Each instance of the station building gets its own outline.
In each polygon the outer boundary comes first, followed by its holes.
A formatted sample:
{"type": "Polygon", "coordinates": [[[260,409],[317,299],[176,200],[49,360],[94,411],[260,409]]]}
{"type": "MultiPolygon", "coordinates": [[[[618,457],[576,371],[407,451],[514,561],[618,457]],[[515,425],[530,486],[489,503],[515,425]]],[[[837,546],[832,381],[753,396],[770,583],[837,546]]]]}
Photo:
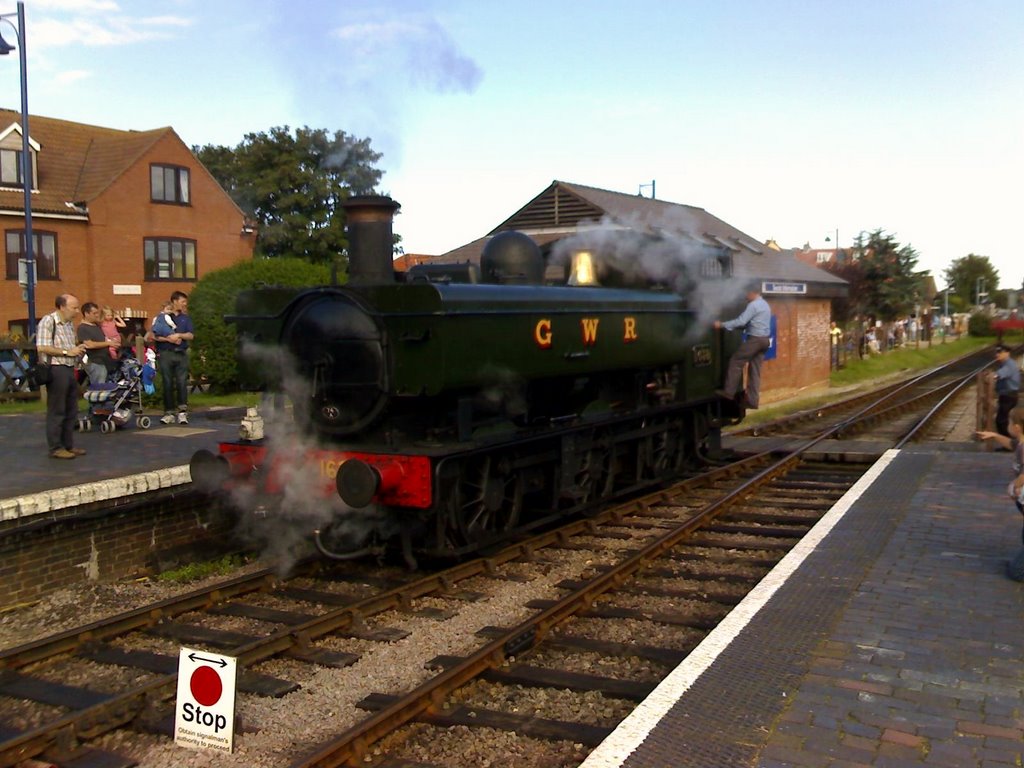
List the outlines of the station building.
{"type": "MultiPolygon", "coordinates": [[[[554,253],[559,243],[589,230],[638,232],[686,247],[723,250],[732,256],[734,278],[745,283],[758,282],[773,311],[774,346],[762,369],[762,402],[769,403],[809,389],[827,387],[830,373],[829,325],[831,300],[847,295],[847,282],[826,271],[800,261],[793,252],[766,245],[701,208],[565,182],[556,181],[481,238],[426,261],[432,264],[478,264],[484,247],[492,236],[511,229],[531,236],[547,255],[554,253]]],[[[424,263],[424,258],[417,255],[416,263],[424,263]]]]}
{"type": "MultiPolygon", "coordinates": [[[[110,306],[139,330],[175,289],[189,293],[193,284],[206,273],[252,258],[256,233],[241,211],[170,127],[141,131],[114,129],[37,116],[29,116],[31,207],[34,257],[36,264],[35,304],[37,319],[53,310],[55,296],[71,291],[82,300],[110,306]]],[[[0,283],[0,334],[26,335],[27,306],[19,280],[19,260],[25,257],[24,181],[21,177],[22,132],[20,113],[0,108],[0,218],[6,267],[5,280],[0,283]]]]}

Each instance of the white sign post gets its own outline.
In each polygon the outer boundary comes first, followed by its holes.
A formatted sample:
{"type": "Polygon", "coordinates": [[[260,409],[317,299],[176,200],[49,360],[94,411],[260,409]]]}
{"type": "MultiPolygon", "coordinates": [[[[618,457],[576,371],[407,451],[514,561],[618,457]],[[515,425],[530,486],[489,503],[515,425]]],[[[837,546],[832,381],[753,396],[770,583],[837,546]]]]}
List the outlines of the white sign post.
{"type": "Polygon", "coordinates": [[[177,695],[175,715],[175,742],[180,745],[196,749],[214,749],[230,753],[233,747],[236,664],[236,658],[182,646],[179,656],[177,695]]]}

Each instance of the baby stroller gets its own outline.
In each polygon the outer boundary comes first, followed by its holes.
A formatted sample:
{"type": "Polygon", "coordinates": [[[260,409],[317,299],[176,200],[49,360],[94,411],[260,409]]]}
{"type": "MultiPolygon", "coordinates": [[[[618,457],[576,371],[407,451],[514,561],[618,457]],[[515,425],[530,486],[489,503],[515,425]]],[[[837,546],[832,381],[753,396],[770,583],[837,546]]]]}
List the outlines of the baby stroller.
{"type": "Polygon", "coordinates": [[[112,433],[119,427],[127,426],[134,414],[137,426],[141,429],[148,429],[151,425],[151,418],[143,414],[142,394],[143,390],[143,366],[129,354],[125,354],[121,359],[114,381],[93,386],[86,391],[84,396],[89,405],[89,415],[79,420],[78,427],[80,431],[91,431],[94,420],[98,421],[101,433],[112,433]]]}

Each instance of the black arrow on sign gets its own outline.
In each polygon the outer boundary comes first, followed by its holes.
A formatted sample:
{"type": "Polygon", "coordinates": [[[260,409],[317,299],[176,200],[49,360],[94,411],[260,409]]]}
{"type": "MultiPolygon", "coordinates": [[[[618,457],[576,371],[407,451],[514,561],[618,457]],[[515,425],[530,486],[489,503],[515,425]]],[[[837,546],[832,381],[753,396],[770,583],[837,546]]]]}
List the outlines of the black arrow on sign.
{"type": "Polygon", "coordinates": [[[194,662],[199,661],[203,661],[218,665],[222,667],[227,667],[227,662],[223,659],[211,659],[200,656],[194,653],[190,653],[188,656],[189,659],[194,662]]]}

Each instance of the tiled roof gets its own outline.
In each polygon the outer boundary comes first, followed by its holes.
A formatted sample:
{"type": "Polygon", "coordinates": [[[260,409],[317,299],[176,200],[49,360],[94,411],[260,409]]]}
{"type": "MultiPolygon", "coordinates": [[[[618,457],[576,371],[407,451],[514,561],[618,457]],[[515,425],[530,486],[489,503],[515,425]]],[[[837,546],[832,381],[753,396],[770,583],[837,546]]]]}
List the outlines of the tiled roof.
{"type": "Polygon", "coordinates": [[[654,233],[658,232],[687,237],[711,246],[759,254],[766,249],[758,241],[701,208],[555,180],[546,189],[515,214],[493,230],[490,234],[514,228],[532,235],[534,231],[575,231],[578,225],[596,224],[602,222],[619,224],[633,230],[654,233]]]}
{"type": "Polygon", "coordinates": [[[701,208],[555,180],[541,193],[485,236],[430,260],[434,263],[479,262],[480,255],[489,238],[502,231],[517,230],[528,234],[543,248],[559,240],[576,234],[580,229],[599,224],[627,229],[657,236],[667,234],[715,250],[726,250],[732,254],[734,273],[739,278],[805,282],[817,286],[819,294],[845,290],[846,282],[825,270],[800,262],[792,251],[774,250],[701,208]]]}
{"type": "MultiPolygon", "coordinates": [[[[51,118],[29,115],[29,131],[31,139],[40,145],[37,162],[39,179],[37,184],[38,192],[32,195],[32,211],[68,214],[71,210],[66,203],[88,203],[99,195],[137,160],[147,150],[160,139],[174,130],[168,127],[145,131],[120,130],[89,125],[51,118]]],[[[23,191],[0,189],[0,209],[23,211],[23,191]]],[[[20,124],[20,112],[0,108],[0,132],[13,124],[20,124]]]]}

